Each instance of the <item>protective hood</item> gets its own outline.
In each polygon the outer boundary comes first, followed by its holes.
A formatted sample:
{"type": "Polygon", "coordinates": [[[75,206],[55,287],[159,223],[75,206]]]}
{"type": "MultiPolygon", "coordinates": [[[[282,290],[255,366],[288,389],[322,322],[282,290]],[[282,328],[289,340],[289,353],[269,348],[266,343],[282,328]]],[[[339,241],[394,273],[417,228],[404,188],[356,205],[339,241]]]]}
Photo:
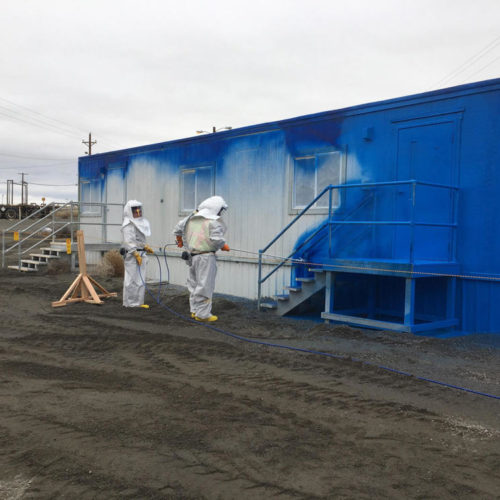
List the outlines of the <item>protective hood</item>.
{"type": "Polygon", "coordinates": [[[132,212],[132,207],[143,207],[142,202],[135,200],[129,200],[124,207],[122,228],[131,223],[142,233],[147,237],[151,235],[151,231],[149,221],[143,217],[134,218],[132,212]]]}
{"type": "Polygon", "coordinates": [[[222,197],[218,196],[212,196],[201,203],[198,208],[198,212],[194,215],[201,216],[208,219],[217,220],[219,217],[219,213],[223,208],[227,210],[228,206],[222,197]]]}

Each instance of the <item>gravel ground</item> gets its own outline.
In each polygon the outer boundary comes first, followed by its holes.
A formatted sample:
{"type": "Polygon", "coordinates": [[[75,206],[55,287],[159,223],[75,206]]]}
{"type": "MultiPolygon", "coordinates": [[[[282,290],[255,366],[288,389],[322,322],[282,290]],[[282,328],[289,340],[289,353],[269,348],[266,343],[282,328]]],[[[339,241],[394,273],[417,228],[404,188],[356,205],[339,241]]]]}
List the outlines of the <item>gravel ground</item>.
{"type": "Polygon", "coordinates": [[[106,288],[119,294],[101,306],[82,303],[54,309],[50,304],[62,295],[76,276],[69,274],[26,274],[6,270],[0,271],[0,498],[100,498],[104,499],[171,498],[253,498],[500,498],[500,400],[428,382],[381,368],[386,367],[500,396],[500,354],[493,337],[477,335],[451,339],[435,339],[294,320],[257,312],[253,303],[217,295],[213,312],[221,317],[214,330],[180,317],[189,313],[186,292],[182,287],[163,288],[161,306],[148,296],[149,310],[121,307],[121,279],[94,277],[106,288]],[[256,342],[327,352],[328,356],[263,345],[256,342]],[[247,341],[222,333],[220,329],[244,337],[247,341]]]}

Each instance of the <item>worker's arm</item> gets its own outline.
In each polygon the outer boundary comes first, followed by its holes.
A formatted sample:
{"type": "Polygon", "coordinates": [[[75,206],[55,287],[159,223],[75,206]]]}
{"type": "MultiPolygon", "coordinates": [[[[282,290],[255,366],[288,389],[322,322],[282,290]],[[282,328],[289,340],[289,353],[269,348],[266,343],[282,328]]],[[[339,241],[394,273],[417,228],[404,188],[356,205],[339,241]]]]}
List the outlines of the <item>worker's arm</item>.
{"type": "Polygon", "coordinates": [[[229,247],[227,246],[226,241],[224,237],[226,231],[226,227],[223,221],[219,219],[217,220],[211,221],[210,226],[209,237],[212,244],[215,248],[215,250],[220,250],[228,251],[229,247]],[[227,247],[227,250],[225,248],[223,247],[227,247]]]}
{"type": "Polygon", "coordinates": [[[176,238],[177,247],[182,248],[184,244],[183,241],[183,236],[185,229],[186,224],[189,219],[192,216],[187,216],[176,224],[176,225],[173,232],[176,238]]]}

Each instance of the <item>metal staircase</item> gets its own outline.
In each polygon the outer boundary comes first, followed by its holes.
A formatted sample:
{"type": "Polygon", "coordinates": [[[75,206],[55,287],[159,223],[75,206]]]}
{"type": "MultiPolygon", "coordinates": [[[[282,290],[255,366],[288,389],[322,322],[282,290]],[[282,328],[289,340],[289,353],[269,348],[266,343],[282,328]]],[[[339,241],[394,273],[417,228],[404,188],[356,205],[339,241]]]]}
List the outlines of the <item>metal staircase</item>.
{"type": "Polygon", "coordinates": [[[43,247],[39,248],[39,253],[30,253],[28,259],[21,259],[19,264],[7,266],[10,269],[17,270],[23,272],[33,272],[38,271],[40,265],[44,266],[49,264],[51,260],[59,258],[67,253],[65,243],[51,242],[49,247],[43,247]]]}
{"type": "Polygon", "coordinates": [[[323,269],[311,269],[311,271],[315,273],[315,277],[300,277],[296,278],[297,286],[287,286],[286,289],[289,292],[283,294],[274,296],[274,301],[269,301],[261,302],[261,308],[264,308],[276,310],[278,315],[283,316],[291,311],[318,292],[325,288],[325,274],[323,269]]]}
{"type": "Polygon", "coordinates": [[[14,269],[23,272],[35,272],[42,266],[47,265],[51,260],[56,259],[66,252],[66,241],[56,241],[56,236],[62,235],[65,230],[69,233],[72,242],[75,222],[73,215],[74,207],[79,205],[73,201],[62,205],[53,203],[41,208],[2,232],[2,268],[6,267],[6,256],[10,253],[17,256],[17,264],[7,266],[10,269],[14,269]],[[63,219],[58,218],[62,214],[69,212],[69,218],[63,219]],[[50,228],[49,234],[43,234],[42,228],[50,228]],[[12,237],[8,242],[8,234],[12,237]],[[46,212],[50,208],[50,213],[46,212]]]}
{"type": "MultiPolygon", "coordinates": [[[[99,207],[103,215],[99,219],[92,217],[87,221],[80,219],[81,209],[80,203],[71,201],[64,204],[50,203],[1,232],[1,267],[24,272],[34,272],[43,266],[67,253],[68,239],[71,243],[71,250],[76,250],[76,244],[73,240],[73,235],[76,230],[86,226],[99,228],[99,236],[89,243],[84,244],[86,249],[97,252],[104,252],[119,248],[120,244],[109,236],[108,230],[121,226],[121,222],[114,222],[109,219],[107,213],[110,209],[123,209],[123,203],[108,203],[86,202],[82,206],[87,207],[92,205],[99,207]],[[17,263],[6,266],[7,257],[17,263]],[[49,228],[48,234],[44,234],[44,228],[49,228]]],[[[76,257],[72,252],[71,265],[72,269],[76,267],[76,257]]]]}
{"type": "Polygon", "coordinates": [[[455,316],[456,275],[459,270],[455,252],[458,188],[451,186],[409,180],[378,183],[328,186],[306,207],[265,247],[259,251],[258,308],[274,310],[279,316],[292,313],[314,295],[324,289],[324,308],[320,315],[326,322],[335,321],[358,326],[416,333],[415,332],[454,327],[458,322],[455,316]],[[296,245],[289,256],[262,277],[262,258],[267,250],[323,196],[328,194],[330,201],[326,220],[301,243],[296,245]],[[417,281],[437,276],[446,281],[442,298],[446,312],[441,318],[426,317],[416,310],[417,281]],[[400,311],[391,315],[400,317],[390,318],[390,313],[378,314],[374,299],[375,280],[389,276],[397,280],[402,294],[400,311]],[[286,262],[292,262],[291,283],[283,293],[264,300],[261,296],[262,284],[286,262]],[[337,300],[344,290],[335,286],[339,277],[359,287],[359,294],[372,295],[365,307],[351,307],[345,310],[337,309],[337,300]],[[334,189],[359,190],[351,199],[351,209],[335,215],[332,210],[332,193],[334,189]],[[428,211],[432,190],[438,190],[440,203],[443,199],[442,193],[449,193],[449,203],[439,214],[428,211]],[[426,248],[418,238],[426,235],[429,230],[431,244],[426,248]],[[367,282],[373,290],[366,291],[359,276],[371,275],[367,282]],[[416,196],[417,190],[423,200],[420,212],[416,196]],[[393,194],[388,194],[388,189],[395,189],[393,194]]]}

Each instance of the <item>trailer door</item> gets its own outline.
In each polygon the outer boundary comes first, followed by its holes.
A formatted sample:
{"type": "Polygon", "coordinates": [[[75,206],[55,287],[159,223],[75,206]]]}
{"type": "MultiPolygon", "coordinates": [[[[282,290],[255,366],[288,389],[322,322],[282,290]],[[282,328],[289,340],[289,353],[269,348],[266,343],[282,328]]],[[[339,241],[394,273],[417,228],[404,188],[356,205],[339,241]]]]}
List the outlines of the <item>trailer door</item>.
{"type": "MultiPolygon", "coordinates": [[[[409,120],[399,124],[397,143],[397,180],[413,180],[450,186],[456,184],[457,174],[457,148],[461,113],[409,120]]],[[[417,185],[415,195],[410,185],[401,188],[395,206],[397,220],[410,220],[412,216],[412,202],[413,196],[415,203],[413,217],[416,222],[444,224],[453,222],[453,193],[450,189],[421,185],[417,185]]],[[[413,234],[415,255],[416,259],[447,261],[450,256],[451,229],[440,226],[433,227],[419,225],[413,234]]],[[[395,240],[395,254],[401,257],[407,256],[411,228],[399,226],[395,240]]]]}

